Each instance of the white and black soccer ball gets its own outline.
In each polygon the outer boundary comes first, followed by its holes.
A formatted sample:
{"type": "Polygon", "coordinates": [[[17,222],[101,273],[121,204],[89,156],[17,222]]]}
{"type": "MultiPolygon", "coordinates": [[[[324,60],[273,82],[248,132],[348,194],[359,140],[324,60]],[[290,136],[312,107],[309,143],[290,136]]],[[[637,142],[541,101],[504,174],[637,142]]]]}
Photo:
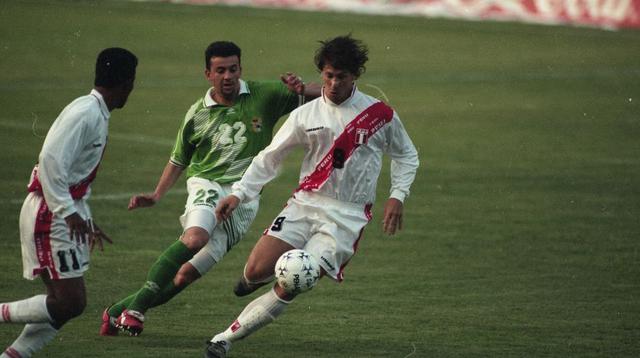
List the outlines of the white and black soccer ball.
{"type": "Polygon", "coordinates": [[[277,260],[275,267],[275,276],[278,283],[287,293],[294,294],[302,293],[311,289],[315,286],[319,279],[320,275],[320,267],[314,257],[306,251],[298,249],[294,249],[286,252],[277,260]]]}

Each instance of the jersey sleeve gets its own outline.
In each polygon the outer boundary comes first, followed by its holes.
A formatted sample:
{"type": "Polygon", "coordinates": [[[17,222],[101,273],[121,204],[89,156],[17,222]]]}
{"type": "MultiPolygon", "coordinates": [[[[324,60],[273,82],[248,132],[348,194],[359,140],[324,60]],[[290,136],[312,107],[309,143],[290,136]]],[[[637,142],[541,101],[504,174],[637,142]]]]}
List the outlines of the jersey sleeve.
{"type": "Polygon", "coordinates": [[[198,103],[195,103],[187,113],[177,134],[176,139],[170,158],[171,163],[179,167],[187,167],[196,148],[196,146],[190,142],[194,132],[194,128],[193,117],[198,107],[198,103]]]}
{"type": "Polygon", "coordinates": [[[409,195],[410,187],[414,180],[419,164],[419,160],[417,151],[402,123],[395,112],[391,124],[388,139],[389,141],[387,151],[391,158],[391,182],[390,197],[403,201],[409,195]]]}
{"type": "Polygon", "coordinates": [[[281,117],[289,113],[303,103],[304,97],[292,92],[280,81],[267,81],[261,83],[264,93],[265,109],[268,113],[267,119],[274,123],[281,117]]]}
{"type": "Polygon", "coordinates": [[[275,135],[271,143],[255,157],[241,179],[233,184],[232,189],[232,194],[244,202],[251,201],[258,197],[264,185],[276,177],[282,162],[291,150],[298,145],[302,144],[302,136],[298,128],[296,115],[292,114],[285,122],[275,135]]]}
{"type": "Polygon", "coordinates": [[[80,152],[88,140],[88,122],[93,114],[82,111],[75,112],[69,111],[62,115],[58,122],[51,128],[46,137],[39,155],[38,170],[38,176],[41,183],[44,197],[51,211],[63,217],[73,214],[76,210],[73,199],[69,191],[70,184],[69,172],[74,161],[80,156],[80,152]]]}

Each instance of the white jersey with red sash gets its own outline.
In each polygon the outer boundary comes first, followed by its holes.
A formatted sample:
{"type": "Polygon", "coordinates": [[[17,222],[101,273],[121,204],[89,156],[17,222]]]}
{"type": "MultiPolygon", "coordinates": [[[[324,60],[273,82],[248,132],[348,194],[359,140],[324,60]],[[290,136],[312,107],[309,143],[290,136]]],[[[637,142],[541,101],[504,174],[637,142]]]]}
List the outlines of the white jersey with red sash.
{"type": "Polygon", "coordinates": [[[335,105],[323,96],[294,110],[275,136],[270,145],[257,155],[240,181],[234,183],[232,194],[244,201],[248,201],[257,196],[264,185],[275,177],[284,158],[294,147],[303,146],[305,154],[300,173],[300,183],[293,196],[265,233],[311,253],[329,276],[338,281],[342,281],[344,268],[355,253],[364,228],[371,219],[371,207],[375,199],[377,180],[381,170],[383,152],[391,156],[391,197],[404,200],[414,179],[419,162],[416,150],[397,115],[390,107],[374,98],[353,89],[352,96],[340,105],[335,105]]]}
{"type": "Polygon", "coordinates": [[[37,164],[33,169],[28,187],[29,194],[25,200],[20,215],[20,225],[24,272],[24,278],[32,279],[44,270],[48,270],[53,279],[81,276],[88,267],[89,262],[88,249],[71,239],[64,218],[74,213],[80,214],[85,220],[92,216],[86,200],[90,194],[90,184],[95,178],[107,142],[109,111],[100,93],[92,89],[90,94],[78,98],[64,108],[47,133],[37,164]]]}
{"type": "Polygon", "coordinates": [[[256,156],[242,179],[233,185],[233,194],[246,201],[258,196],[263,186],[276,176],[279,167],[283,159],[294,147],[304,146],[305,154],[300,173],[300,186],[296,191],[311,191],[341,201],[365,205],[372,204],[375,200],[377,181],[382,165],[383,152],[391,156],[391,189],[390,196],[403,202],[408,193],[419,163],[417,152],[402,123],[393,109],[376,99],[360,92],[355,87],[352,96],[340,105],[335,105],[323,96],[304,105],[293,111],[288,119],[277,133],[269,146],[256,156]]]}

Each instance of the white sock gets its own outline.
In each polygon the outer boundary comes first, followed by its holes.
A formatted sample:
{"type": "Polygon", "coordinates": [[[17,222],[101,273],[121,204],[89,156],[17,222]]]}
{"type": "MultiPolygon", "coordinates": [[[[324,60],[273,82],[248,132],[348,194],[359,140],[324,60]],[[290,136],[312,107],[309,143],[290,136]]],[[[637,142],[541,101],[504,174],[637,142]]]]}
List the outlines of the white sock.
{"type": "Polygon", "coordinates": [[[43,347],[55,337],[58,331],[49,323],[33,323],[26,325],[21,334],[4,352],[0,357],[1,358],[26,358],[31,357],[33,353],[39,350],[43,347]]]}
{"type": "Polygon", "coordinates": [[[18,301],[6,303],[0,303],[0,322],[13,323],[38,323],[53,322],[49,314],[46,303],[47,295],[38,295],[30,298],[18,301]]]}
{"type": "Polygon", "coordinates": [[[282,314],[290,302],[281,299],[277,295],[273,289],[249,303],[229,328],[223,332],[216,335],[211,341],[214,342],[224,342],[227,350],[230,348],[231,343],[240,339],[244,338],[275,320],[281,314],[282,314]]]}

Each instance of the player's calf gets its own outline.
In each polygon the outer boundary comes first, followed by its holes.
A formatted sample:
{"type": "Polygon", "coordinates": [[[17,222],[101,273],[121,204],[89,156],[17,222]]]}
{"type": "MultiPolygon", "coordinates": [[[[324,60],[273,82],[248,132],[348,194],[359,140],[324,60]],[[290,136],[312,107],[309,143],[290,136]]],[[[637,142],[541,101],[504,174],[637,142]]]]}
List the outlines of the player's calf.
{"type": "Polygon", "coordinates": [[[264,274],[256,267],[247,263],[243,270],[243,274],[238,281],[235,286],[233,290],[236,296],[241,297],[248,295],[255,291],[259,288],[273,281],[274,277],[272,269],[269,269],[267,275],[264,274]],[[267,276],[267,278],[263,277],[267,276]]]}
{"type": "Polygon", "coordinates": [[[269,281],[254,283],[249,283],[243,275],[238,281],[235,286],[233,290],[234,294],[239,297],[242,297],[250,294],[259,288],[263,286],[269,282],[269,281]]]}

